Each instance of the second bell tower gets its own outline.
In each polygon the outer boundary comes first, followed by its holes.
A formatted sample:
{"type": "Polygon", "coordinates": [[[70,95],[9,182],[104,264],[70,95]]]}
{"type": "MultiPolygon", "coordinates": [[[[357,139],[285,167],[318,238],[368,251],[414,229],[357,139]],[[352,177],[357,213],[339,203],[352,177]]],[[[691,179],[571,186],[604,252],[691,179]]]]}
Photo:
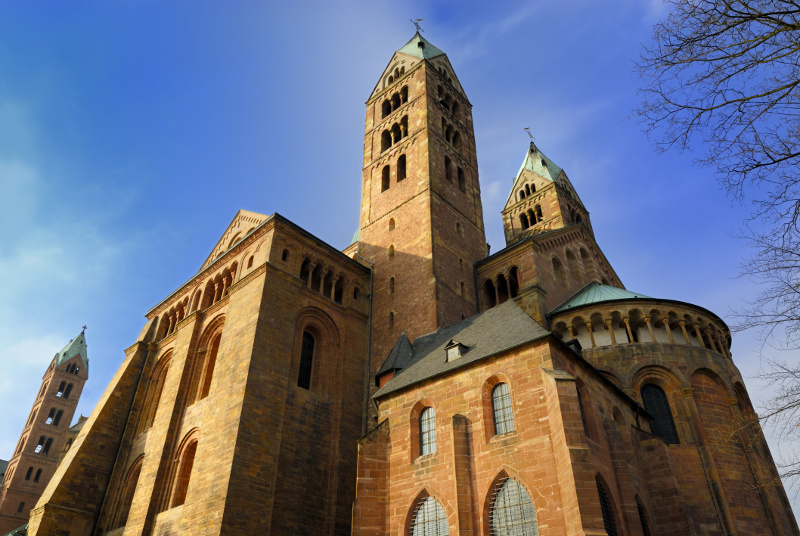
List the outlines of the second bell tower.
{"type": "Polygon", "coordinates": [[[364,149],[362,196],[359,232],[359,252],[374,266],[372,345],[373,364],[379,367],[402,332],[411,339],[459,321],[477,313],[473,264],[487,255],[484,230],[471,107],[446,55],[418,34],[394,54],[367,102],[364,149]]]}

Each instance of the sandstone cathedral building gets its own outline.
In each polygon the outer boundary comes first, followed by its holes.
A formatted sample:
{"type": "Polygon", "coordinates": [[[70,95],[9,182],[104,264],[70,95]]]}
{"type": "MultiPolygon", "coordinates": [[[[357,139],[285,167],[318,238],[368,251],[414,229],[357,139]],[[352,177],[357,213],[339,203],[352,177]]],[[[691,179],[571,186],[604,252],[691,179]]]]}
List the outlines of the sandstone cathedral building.
{"type": "Polygon", "coordinates": [[[471,106],[447,56],[418,33],[393,55],[367,101],[359,230],[342,252],[282,216],[239,211],[197,273],[146,313],[147,322],[30,513],[28,535],[96,536],[171,535],[555,535],[664,536],[799,535],[798,528],[760,428],[748,423],[755,414],[730,352],[731,335],[723,320],[701,306],[627,291],[595,240],[590,215],[565,171],[532,143],[519,152],[523,160],[502,213],[506,247],[490,255],[485,236],[471,106]]]}

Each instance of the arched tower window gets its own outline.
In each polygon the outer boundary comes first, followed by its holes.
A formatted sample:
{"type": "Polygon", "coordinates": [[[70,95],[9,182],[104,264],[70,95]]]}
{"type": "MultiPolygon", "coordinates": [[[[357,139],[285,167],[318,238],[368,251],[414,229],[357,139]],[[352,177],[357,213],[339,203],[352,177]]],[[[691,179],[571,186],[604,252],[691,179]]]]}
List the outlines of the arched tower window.
{"type": "Polygon", "coordinates": [[[500,485],[491,508],[490,520],[491,526],[491,534],[499,536],[539,536],[535,513],[535,509],[527,490],[514,479],[510,478],[500,485]]]}
{"type": "Polygon", "coordinates": [[[53,421],[53,426],[58,426],[60,422],[60,420],[63,414],[63,412],[64,411],[60,410],[56,413],[56,415],[53,421]]]}
{"type": "Polygon", "coordinates": [[[408,88],[409,87],[405,86],[401,89],[401,97],[402,103],[407,103],[408,101],[408,88]]]}
{"type": "Polygon", "coordinates": [[[396,181],[398,182],[404,180],[406,177],[406,155],[401,155],[397,161],[397,177],[396,181]]]}
{"type": "Polygon", "coordinates": [[[499,435],[515,431],[513,414],[509,386],[505,383],[499,383],[492,389],[492,405],[494,420],[495,435],[499,435]]]}
{"type": "Polygon", "coordinates": [[[557,257],[552,257],[552,265],[555,279],[558,284],[563,287],[567,287],[567,283],[565,275],[563,266],[561,262],[557,257]]]}
{"type": "Polygon", "coordinates": [[[387,191],[390,187],[390,166],[387,165],[382,168],[382,173],[381,192],[387,191]]]}
{"type": "Polygon", "coordinates": [[[31,477],[33,472],[33,468],[31,465],[27,471],[25,476],[25,480],[27,481],[30,480],[31,477]]]}
{"type": "Polygon", "coordinates": [[[42,473],[42,469],[38,469],[34,477],[34,482],[39,482],[42,473]]]}
{"type": "Polygon", "coordinates": [[[444,160],[445,168],[445,176],[446,180],[451,181],[452,181],[452,164],[451,159],[447,156],[446,155],[444,160]]]}
{"type": "Polygon", "coordinates": [[[72,383],[68,384],[64,392],[63,398],[65,399],[69,398],[73,385],[72,383]]]}
{"type": "Polygon", "coordinates": [[[388,130],[383,130],[381,137],[381,150],[382,152],[387,150],[391,147],[392,143],[392,136],[388,130]]]}
{"type": "Polygon", "coordinates": [[[530,226],[529,223],[527,215],[525,213],[521,213],[519,217],[522,230],[525,230],[530,226]]]}
{"type": "Polygon", "coordinates": [[[448,536],[450,533],[446,514],[440,503],[433,497],[428,496],[423,500],[415,505],[416,509],[413,521],[410,528],[409,536],[448,536]]]}
{"type": "Polygon", "coordinates": [[[676,444],[680,443],[666,393],[659,386],[652,384],[646,384],[641,389],[641,395],[644,407],[654,418],[649,425],[653,434],[662,439],[669,444],[676,444]]]}
{"type": "Polygon", "coordinates": [[[457,169],[457,173],[458,187],[460,191],[466,193],[465,175],[462,169],[463,168],[458,167],[457,169]]]}
{"type": "Polygon", "coordinates": [[[304,331],[302,337],[301,355],[300,360],[300,365],[297,386],[306,389],[310,389],[311,378],[314,354],[315,340],[313,335],[307,331],[304,331]]]}
{"type": "Polygon", "coordinates": [[[421,411],[419,419],[420,435],[420,455],[422,456],[435,453],[437,449],[436,438],[436,431],[435,412],[432,407],[426,407],[421,411]]]}
{"type": "Polygon", "coordinates": [[[382,118],[386,118],[391,112],[391,106],[390,102],[387,100],[382,103],[382,118]]]}
{"type": "Polygon", "coordinates": [[[52,438],[48,438],[45,443],[43,448],[41,454],[46,455],[48,455],[50,449],[52,444],[53,440],[52,438]]]}

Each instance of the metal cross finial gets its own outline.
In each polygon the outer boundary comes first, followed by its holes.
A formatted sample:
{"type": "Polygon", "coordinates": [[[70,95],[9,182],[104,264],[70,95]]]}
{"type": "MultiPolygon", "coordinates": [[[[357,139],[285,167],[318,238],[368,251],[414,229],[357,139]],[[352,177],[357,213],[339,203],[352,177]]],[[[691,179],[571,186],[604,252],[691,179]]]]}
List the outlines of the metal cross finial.
{"type": "Polygon", "coordinates": [[[410,19],[412,23],[413,24],[414,24],[417,31],[418,32],[423,32],[423,31],[418,23],[423,21],[423,19],[419,18],[415,19],[410,19]]]}
{"type": "Polygon", "coordinates": [[[87,326],[86,325],[82,326],[83,330],[82,328],[82,333],[85,332],[86,328],[87,330],[87,326]]]}
{"type": "Polygon", "coordinates": [[[534,137],[531,132],[529,127],[525,127],[524,129],[530,138],[532,143],[534,142],[534,137]]]}

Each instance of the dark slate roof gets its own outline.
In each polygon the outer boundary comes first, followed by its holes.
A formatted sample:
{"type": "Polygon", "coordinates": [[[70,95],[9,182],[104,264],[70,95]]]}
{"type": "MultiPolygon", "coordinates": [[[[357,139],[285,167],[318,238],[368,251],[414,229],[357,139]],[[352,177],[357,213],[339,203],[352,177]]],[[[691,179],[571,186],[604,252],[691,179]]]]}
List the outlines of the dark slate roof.
{"type": "Polygon", "coordinates": [[[411,362],[413,355],[411,344],[404,331],[403,332],[380,369],[378,375],[394,370],[401,370],[408,367],[411,362]]]}
{"type": "Polygon", "coordinates": [[[76,355],[80,355],[83,366],[86,371],[88,371],[88,365],[87,346],[83,330],[78,336],[70,341],[56,356],[55,366],[57,367],[76,356],[76,355]]]}
{"type": "Polygon", "coordinates": [[[631,292],[626,290],[594,282],[588,284],[567,300],[552,310],[548,315],[551,316],[571,309],[602,302],[613,301],[637,299],[653,299],[643,294],[631,292]]]}
{"type": "Polygon", "coordinates": [[[6,471],[9,461],[0,459],[0,475],[3,475],[6,471]]]}
{"type": "Polygon", "coordinates": [[[510,299],[505,303],[453,325],[419,337],[407,349],[403,340],[405,333],[401,336],[381,370],[382,372],[401,369],[387,384],[375,393],[374,397],[379,398],[395,391],[468,365],[475,362],[545,336],[549,333],[510,299]],[[446,361],[445,348],[454,338],[465,347],[461,357],[450,362],[446,361]]]}

